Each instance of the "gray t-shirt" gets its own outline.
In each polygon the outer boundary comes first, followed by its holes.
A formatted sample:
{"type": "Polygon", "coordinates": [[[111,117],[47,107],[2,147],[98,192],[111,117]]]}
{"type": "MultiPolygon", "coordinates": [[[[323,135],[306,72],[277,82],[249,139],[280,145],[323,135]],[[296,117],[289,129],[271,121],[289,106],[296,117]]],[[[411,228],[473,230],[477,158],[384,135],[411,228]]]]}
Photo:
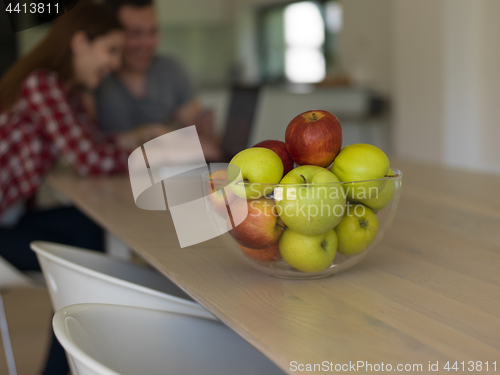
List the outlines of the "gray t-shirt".
{"type": "Polygon", "coordinates": [[[119,132],[133,129],[141,124],[148,123],[167,122],[172,120],[175,111],[193,99],[195,91],[191,81],[180,64],[171,58],[162,56],[154,58],[147,74],[147,92],[144,98],[135,98],[124,85],[116,74],[112,74],[105,78],[96,92],[96,104],[99,125],[104,132],[119,132]]]}

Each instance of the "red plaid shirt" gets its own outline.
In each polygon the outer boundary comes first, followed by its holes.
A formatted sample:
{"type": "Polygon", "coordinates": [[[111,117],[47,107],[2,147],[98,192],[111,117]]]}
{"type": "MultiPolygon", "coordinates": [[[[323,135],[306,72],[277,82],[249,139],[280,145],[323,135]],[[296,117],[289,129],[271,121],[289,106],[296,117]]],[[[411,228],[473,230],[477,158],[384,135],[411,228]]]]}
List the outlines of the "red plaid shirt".
{"type": "Polygon", "coordinates": [[[118,147],[114,137],[104,135],[97,128],[85,109],[78,94],[65,89],[56,72],[37,70],[28,75],[22,84],[20,98],[10,113],[0,114],[0,214],[12,205],[33,195],[45,175],[57,159],[62,156],[82,175],[105,174],[126,171],[128,156],[131,150],[124,150],[118,147]]]}

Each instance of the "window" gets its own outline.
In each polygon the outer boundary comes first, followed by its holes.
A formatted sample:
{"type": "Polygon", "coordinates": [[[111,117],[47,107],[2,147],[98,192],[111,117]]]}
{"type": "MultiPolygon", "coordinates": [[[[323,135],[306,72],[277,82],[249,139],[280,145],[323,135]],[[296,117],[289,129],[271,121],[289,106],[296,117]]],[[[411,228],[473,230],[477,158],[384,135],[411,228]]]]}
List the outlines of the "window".
{"type": "Polygon", "coordinates": [[[296,83],[313,83],[323,81],[328,68],[334,68],[337,62],[338,48],[337,38],[342,26],[342,7],[337,1],[328,1],[303,1],[282,5],[272,6],[261,9],[258,16],[259,27],[260,63],[260,71],[262,79],[267,82],[275,82],[286,81],[296,83]]]}

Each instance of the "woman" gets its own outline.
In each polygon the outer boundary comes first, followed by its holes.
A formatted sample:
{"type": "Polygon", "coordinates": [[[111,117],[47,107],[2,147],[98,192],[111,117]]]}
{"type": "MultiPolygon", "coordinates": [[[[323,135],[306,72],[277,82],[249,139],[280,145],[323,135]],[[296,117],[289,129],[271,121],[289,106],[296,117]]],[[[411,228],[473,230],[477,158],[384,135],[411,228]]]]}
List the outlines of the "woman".
{"type": "MultiPolygon", "coordinates": [[[[27,203],[33,196],[46,174],[58,159],[63,158],[68,162],[82,175],[106,174],[126,171],[128,154],[146,140],[142,138],[147,132],[150,139],[164,133],[166,128],[159,126],[114,136],[105,136],[97,130],[94,120],[85,109],[82,99],[83,94],[95,89],[106,74],[119,67],[124,36],[121,26],[116,19],[101,6],[89,3],[80,3],[56,21],[43,41],[29,53],[15,63],[0,81],[0,255],[22,270],[37,270],[39,266],[35,255],[29,248],[29,243],[34,240],[45,240],[102,250],[102,230],[73,207],[41,211],[27,208],[27,203]]],[[[54,344],[44,373],[54,375],[67,373],[68,369],[62,348],[54,344]]]]}
{"type": "Polygon", "coordinates": [[[21,59],[8,71],[0,82],[0,164],[2,168],[2,178],[0,182],[0,213],[18,201],[32,196],[44,175],[61,155],[83,175],[109,173],[125,171],[128,155],[132,149],[140,143],[139,132],[131,132],[112,137],[105,137],[97,131],[93,120],[85,111],[81,97],[82,91],[95,89],[103,77],[119,66],[124,36],[119,23],[98,4],[82,3],[58,19],[45,39],[33,50],[21,59]]]}

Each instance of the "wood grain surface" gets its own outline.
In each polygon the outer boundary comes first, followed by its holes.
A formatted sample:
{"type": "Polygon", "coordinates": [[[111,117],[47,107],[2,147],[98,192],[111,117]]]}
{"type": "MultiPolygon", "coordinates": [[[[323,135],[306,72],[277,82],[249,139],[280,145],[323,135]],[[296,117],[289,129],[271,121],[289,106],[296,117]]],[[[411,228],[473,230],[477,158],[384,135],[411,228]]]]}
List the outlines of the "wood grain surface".
{"type": "MultiPolygon", "coordinates": [[[[394,372],[398,365],[422,365],[421,373],[431,373],[428,365],[438,363],[438,373],[455,373],[444,369],[446,362],[459,362],[459,372],[470,367],[469,361],[481,361],[485,373],[485,362],[489,361],[489,372],[493,372],[493,362],[497,361],[496,371],[500,373],[500,177],[473,173],[459,170],[400,161],[391,164],[403,172],[403,190],[395,220],[381,244],[354,268],[327,278],[315,280],[285,280],[259,273],[240,261],[216,239],[185,249],[180,249],[169,213],[165,211],[142,211],[134,205],[128,176],[85,179],[66,173],[52,174],[49,179],[50,184],[108,230],[128,244],[153,266],[172,280],[235,331],[288,373],[320,373],[347,364],[360,361],[373,365],[390,364],[394,372]],[[316,365],[316,371],[307,371],[306,364],[316,365]]],[[[371,372],[358,367],[358,373],[371,372]]]]}

